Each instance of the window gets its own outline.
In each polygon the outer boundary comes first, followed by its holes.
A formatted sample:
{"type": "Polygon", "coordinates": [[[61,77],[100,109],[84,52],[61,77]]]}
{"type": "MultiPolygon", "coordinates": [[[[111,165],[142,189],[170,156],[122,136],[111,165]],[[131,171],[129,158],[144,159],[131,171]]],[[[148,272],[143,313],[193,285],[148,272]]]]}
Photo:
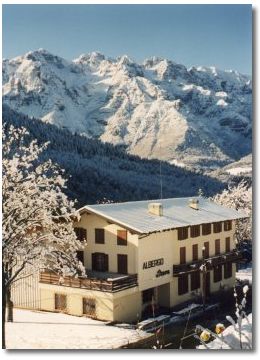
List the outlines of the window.
{"type": "Polygon", "coordinates": [[[195,271],[191,273],[191,291],[195,290],[199,288],[200,288],[200,271],[195,271]]]}
{"type": "Polygon", "coordinates": [[[66,295],[62,294],[55,294],[55,310],[61,311],[65,311],[67,307],[67,299],[66,295]]]}
{"type": "Polygon", "coordinates": [[[75,227],[74,230],[76,234],[77,239],[82,242],[87,240],[87,230],[83,228],[79,227],[75,227]]]}
{"type": "Polygon", "coordinates": [[[214,267],[213,272],[214,282],[218,282],[222,280],[222,265],[217,265],[219,266],[214,267]]]}
{"type": "Polygon", "coordinates": [[[97,271],[108,271],[108,255],[103,253],[92,253],[92,270],[97,271]]]}
{"type": "Polygon", "coordinates": [[[84,264],[84,252],[82,251],[78,251],[76,252],[77,256],[77,259],[82,262],[83,266],[84,264]]]}
{"type": "Polygon", "coordinates": [[[104,234],[104,229],[102,229],[96,228],[95,231],[95,243],[99,244],[103,244],[105,243],[104,234]]]}
{"type": "Polygon", "coordinates": [[[205,250],[203,252],[203,258],[208,258],[209,256],[209,242],[204,242],[204,246],[205,250]]]}
{"type": "Polygon", "coordinates": [[[180,247],[180,264],[185,264],[186,262],[186,248],[184,247],[180,247]]]}
{"type": "Polygon", "coordinates": [[[198,244],[194,244],[192,247],[192,255],[193,261],[197,261],[198,259],[198,244]]]}
{"type": "Polygon", "coordinates": [[[85,315],[96,317],[96,304],[95,299],[91,298],[83,298],[82,301],[82,313],[85,315]]]}
{"type": "Polygon", "coordinates": [[[222,223],[220,222],[215,222],[217,223],[213,223],[213,231],[214,233],[218,233],[222,231],[222,223]]]}
{"type": "Polygon", "coordinates": [[[224,221],[224,231],[228,231],[232,230],[232,221],[230,220],[226,221],[224,221]]]}
{"type": "Polygon", "coordinates": [[[225,246],[226,252],[230,252],[230,237],[227,237],[225,240],[225,246]]]}
{"type": "Polygon", "coordinates": [[[178,228],[178,240],[184,240],[188,238],[188,227],[180,227],[182,228],[178,228]]]}
{"type": "Polygon", "coordinates": [[[232,262],[228,262],[224,264],[224,278],[227,279],[231,277],[232,277],[232,262]]]}
{"type": "Polygon", "coordinates": [[[118,273],[121,274],[127,274],[128,272],[128,262],[127,255],[122,254],[118,254],[117,256],[118,268],[118,273]]]}
{"type": "Polygon", "coordinates": [[[121,245],[126,246],[127,244],[127,231],[125,230],[117,230],[117,245],[121,245]]]}
{"type": "Polygon", "coordinates": [[[152,301],[154,297],[154,288],[149,288],[151,289],[144,290],[142,293],[142,300],[143,304],[147,303],[152,301]]]}
{"type": "Polygon", "coordinates": [[[190,227],[191,232],[191,236],[192,238],[200,236],[200,225],[195,225],[190,227]]]}
{"type": "Polygon", "coordinates": [[[202,224],[202,235],[207,235],[211,234],[211,223],[205,223],[207,224],[202,224]]]}
{"type": "Polygon", "coordinates": [[[188,276],[189,275],[185,274],[178,277],[178,295],[182,295],[188,292],[188,276]]]}
{"type": "Polygon", "coordinates": [[[219,255],[220,253],[220,239],[216,239],[215,242],[215,255],[219,255]]]}

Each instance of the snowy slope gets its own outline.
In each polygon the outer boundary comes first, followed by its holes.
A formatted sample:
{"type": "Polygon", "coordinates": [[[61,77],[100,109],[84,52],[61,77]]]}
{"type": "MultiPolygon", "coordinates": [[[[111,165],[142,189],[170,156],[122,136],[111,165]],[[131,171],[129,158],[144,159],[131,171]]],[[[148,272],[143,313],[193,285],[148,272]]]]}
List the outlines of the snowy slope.
{"type": "Polygon", "coordinates": [[[251,153],[246,156],[243,157],[237,161],[229,163],[229,164],[223,167],[216,169],[212,171],[205,172],[205,174],[224,182],[228,182],[233,181],[237,182],[242,180],[243,179],[247,179],[248,183],[250,184],[252,180],[253,163],[252,154],[253,153],[251,153]]]}
{"type": "Polygon", "coordinates": [[[230,164],[224,167],[223,167],[222,171],[229,173],[231,175],[241,175],[252,176],[252,154],[250,154],[242,158],[238,161],[230,164]]]}
{"type": "Polygon", "coordinates": [[[105,322],[99,321],[84,317],[79,317],[58,313],[51,313],[45,312],[14,309],[14,322],[6,324],[7,349],[114,349],[150,336],[142,331],[121,328],[112,326],[108,326],[105,322]]]}
{"type": "MultiPolygon", "coordinates": [[[[223,333],[223,338],[226,343],[223,343],[220,339],[216,339],[207,344],[207,348],[211,350],[229,349],[236,350],[247,350],[252,349],[252,313],[248,315],[247,320],[245,317],[242,321],[241,330],[242,330],[241,341],[240,345],[240,341],[238,329],[238,325],[236,323],[236,330],[232,324],[226,328],[223,333]],[[242,343],[242,349],[240,348],[242,343]]],[[[201,345],[196,348],[201,349],[205,349],[205,345],[201,345]]]]}
{"type": "Polygon", "coordinates": [[[250,78],[235,71],[222,71],[212,67],[193,67],[189,69],[172,61],[155,57],[145,60],[143,64],[138,64],[125,55],[116,59],[110,59],[99,53],[85,54],[72,61],[67,61],[41,49],[10,60],[3,60],[3,101],[13,109],[23,113],[66,128],[73,132],[83,133],[87,136],[99,138],[103,141],[118,144],[126,145],[129,152],[147,158],[161,158],[168,161],[193,166],[222,166],[238,159],[251,152],[251,114],[252,88],[250,78]]]}

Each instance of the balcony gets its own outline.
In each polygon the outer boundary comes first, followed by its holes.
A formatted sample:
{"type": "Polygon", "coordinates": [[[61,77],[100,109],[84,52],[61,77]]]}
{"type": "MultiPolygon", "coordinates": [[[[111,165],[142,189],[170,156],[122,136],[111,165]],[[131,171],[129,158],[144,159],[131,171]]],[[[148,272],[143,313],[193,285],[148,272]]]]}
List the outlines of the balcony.
{"type": "Polygon", "coordinates": [[[224,264],[228,262],[238,262],[242,257],[242,253],[237,250],[233,250],[233,251],[204,259],[200,259],[199,261],[182,264],[177,265],[173,265],[173,276],[177,276],[183,273],[189,273],[198,270],[203,263],[206,263],[207,269],[210,270],[214,268],[215,266],[224,264]]]}
{"type": "Polygon", "coordinates": [[[71,276],[62,277],[54,273],[45,271],[40,273],[40,283],[54,285],[76,288],[101,291],[108,292],[116,292],[128,289],[133,287],[138,286],[137,278],[137,274],[131,275],[124,275],[112,273],[101,273],[88,271],[87,278],[80,277],[76,278],[71,276]]]}

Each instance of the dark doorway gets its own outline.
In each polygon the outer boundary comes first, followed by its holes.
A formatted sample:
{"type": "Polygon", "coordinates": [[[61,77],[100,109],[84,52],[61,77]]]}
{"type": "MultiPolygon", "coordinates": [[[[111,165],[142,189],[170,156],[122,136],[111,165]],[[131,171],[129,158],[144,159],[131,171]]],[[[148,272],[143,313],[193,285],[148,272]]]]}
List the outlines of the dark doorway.
{"type": "Polygon", "coordinates": [[[127,255],[122,254],[118,254],[117,256],[118,266],[118,273],[123,274],[128,274],[128,266],[127,255]]]}

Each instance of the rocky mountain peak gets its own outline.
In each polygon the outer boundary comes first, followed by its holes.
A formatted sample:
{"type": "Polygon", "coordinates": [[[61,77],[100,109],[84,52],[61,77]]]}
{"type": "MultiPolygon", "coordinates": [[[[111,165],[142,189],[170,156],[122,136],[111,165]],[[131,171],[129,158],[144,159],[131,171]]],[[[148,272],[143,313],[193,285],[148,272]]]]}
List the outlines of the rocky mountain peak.
{"type": "Polygon", "coordinates": [[[198,167],[211,165],[218,166],[238,159],[251,152],[251,136],[252,86],[250,78],[235,71],[225,71],[210,67],[199,66],[188,69],[183,65],[167,59],[153,57],[144,61],[143,65],[137,63],[125,55],[113,60],[98,52],[83,55],[72,61],[68,61],[43,49],[39,49],[13,59],[3,61],[3,102],[13,109],[26,115],[35,117],[68,129],[73,132],[82,133],[89,137],[100,138],[106,142],[125,145],[131,153],[150,158],[161,158],[168,161],[198,167]]]}

